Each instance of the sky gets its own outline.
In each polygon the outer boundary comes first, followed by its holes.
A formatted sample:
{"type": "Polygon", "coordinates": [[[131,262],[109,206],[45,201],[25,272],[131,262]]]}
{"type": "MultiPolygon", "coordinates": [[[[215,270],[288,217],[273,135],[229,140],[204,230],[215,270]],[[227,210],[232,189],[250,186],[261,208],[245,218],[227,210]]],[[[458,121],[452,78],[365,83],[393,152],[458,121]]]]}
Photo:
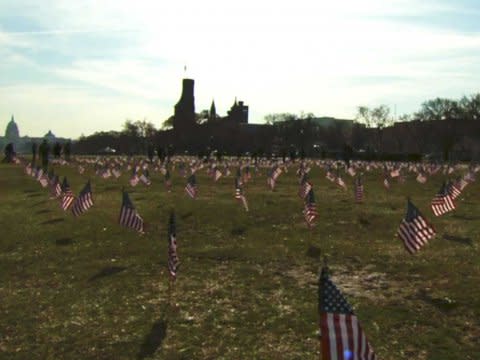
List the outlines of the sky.
{"type": "Polygon", "coordinates": [[[182,77],[195,79],[195,104],[197,112],[209,108],[214,99],[218,115],[225,115],[237,97],[249,106],[249,122],[262,124],[266,114],[311,112],[317,115],[354,119],[358,105],[373,107],[385,104],[391,107],[393,115],[416,112],[425,100],[440,97],[458,98],[480,92],[480,0],[410,0],[263,1],[255,0],[232,1],[220,0],[185,1],[129,0],[82,0],[74,1],[52,0],[0,0],[0,133],[14,114],[21,136],[43,136],[49,129],[58,137],[76,138],[99,131],[120,130],[126,119],[150,121],[158,128],[173,112],[173,107],[180,97],[182,77]]]}

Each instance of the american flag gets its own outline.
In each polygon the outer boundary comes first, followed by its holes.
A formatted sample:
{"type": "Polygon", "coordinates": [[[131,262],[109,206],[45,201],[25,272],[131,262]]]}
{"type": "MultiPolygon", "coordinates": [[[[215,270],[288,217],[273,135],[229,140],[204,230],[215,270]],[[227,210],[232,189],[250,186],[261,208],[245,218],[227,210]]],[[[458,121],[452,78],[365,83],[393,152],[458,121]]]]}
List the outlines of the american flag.
{"type": "Polygon", "coordinates": [[[455,182],[455,187],[461,191],[463,191],[465,187],[469,184],[463,177],[458,177],[456,181],[455,182]]]}
{"type": "Polygon", "coordinates": [[[139,180],[147,186],[150,186],[151,184],[151,182],[149,178],[149,174],[148,170],[144,170],[144,171],[140,177],[139,176],[139,180]]]}
{"type": "Polygon", "coordinates": [[[390,173],[390,177],[393,178],[400,176],[400,172],[399,169],[393,169],[390,173]]]}
{"type": "Polygon", "coordinates": [[[402,221],[397,232],[398,236],[403,240],[406,249],[412,254],[421,249],[422,246],[426,245],[429,239],[433,238],[436,234],[435,230],[432,225],[429,224],[412,202],[408,198],[407,205],[407,210],[405,218],[402,221]]]}
{"type": "Polygon", "coordinates": [[[135,187],[138,183],[140,180],[137,174],[136,167],[133,169],[132,176],[129,181],[129,182],[132,187],[135,187]]]}
{"type": "Polygon", "coordinates": [[[344,189],[346,189],[346,185],[345,183],[339,174],[337,174],[337,176],[335,180],[335,183],[339,186],[344,189]]]}
{"type": "Polygon", "coordinates": [[[46,188],[48,186],[49,182],[48,176],[42,171],[42,172],[38,180],[43,188],[46,188]]]}
{"type": "Polygon", "coordinates": [[[216,183],[222,176],[222,173],[216,166],[213,171],[213,178],[216,183]]]}
{"type": "Polygon", "coordinates": [[[168,268],[171,278],[175,281],[180,262],[179,261],[177,252],[176,229],[175,215],[173,210],[170,215],[169,225],[168,232],[168,243],[169,241],[168,250],[168,268]]]}
{"type": "Polygon", "coordinates": [[[267,177],[267,184],[270,188],[273,191],[275,187],[276,183],[276,181],[273,176],[274,172],[274,169],[271,169],[270,172],[267,177]]]}
{"type": "Polygon", "coordinates": [[[78,216],[85,212],[91,207],[93,206],[93,200],[90,181],[87,182],[87,183],[80,193],[73,204],[72,208],[72,212],[74,216],[78,216]]]}
{"type": "Polygon", "coordinates": [[[140,217],[132,203],[127,192],[123,191],[122,204],[119,219],[119,224],[126,227],[131,228],[143,234],[144,226],[143,219],[140,217]]]}
{"type": "Polygon", "coordinates": [[[388,178],[388,177],[386,174],[384,178],[383,184],[386,189],[389,189],[390,188],[390,184],[388,178]]]}
{"type": "Polygon", "coordinates": [[[451,181],[449,181],[446,186],[447,186],[447,191],[448,193],[451,197],[454,200],[460,196],[462,190],[461,189],[461,183],[455,183],[451,181]]]}
{"type": "Polygon", "coordinates": [[[349,168],[348,166],[347,172],[350,176],[354,177],[356,174],[356,172],[354,168],[352,167],[354,166],[350,166],[349,168]]]}
{"type": "Polygon", "coordinates": [[[451,211],[455,210],[455,205],[451,196],[450,195],[447,186],[444,182],[440,190],[431,201],[431,208],[435,216],[440,216],[451,211]]]}
{"type": "Polygon", "coordinates": [[[196,179],[195,174],[192,174],[188,179],[185,188],[185,190],[190,197],[194,199],[194,197],[195,199],[197,194],[197,190],[196,179]]]}
{"type": "Polygon", "coordinates": [[[243,192],[243,190],[240,178],[238,177],[236,178],[235,179],[235,197],[236,199],[241,201],[244,207],[247,212],[249,211],[248,204],[247,200],[243,192]]]}
{"type": "Polygon", "coordinates": [[[282,169],[280,167],[276,166],[272,173],[272,177],[275,182],[282,173],[282,169]]]}
{"type": "Polygon", "coordinates": [[[363,201],[364,189],[364,188],[361,177],[357,177],[355,180],[355,200],[358,204],[359,203],[363,201]]]}
{"type": "Polygon", "coordinates": [[[61,206],[64,211],[68,210],[68,209],[73,202],[75,198],[72,191],[71,190],[66,177],[64,177],[63,182],[61,187],[62,189],[62,193],[61,206]]]}
{"type": "Polygon", "coordinates": [[[121,171],[117,168],[114,168],[112,171],[112,173],[117,180],[121,175],[121,171]]]}
{"type": "Polygon", "coordinates": [[[422,184],[426,183],[427,179],[427,178],[421,171],[416,178],[417,182],[422,183],[422,184]]]}
{"type": "Polygon", "coordinates": [[[312,187],[307,195],[305,202],[305,205],[303,213],[308,226],[312,228],[315,224],[314,222],[318,214],[316,208],[314,193],[314,192],[312,187]]]}
{"type": "Polygon", "coordinates": [[[62,193],[62,190],[59,178],[57,175],[54,178],[53,185],[52,183],[51,190],[51,197],[54,198],[60,197],[62,193]]]}
{"type": "Polygon", "coordinates": [[[323,267],[321,273],[319,280],[319,301],[318,308],[320,316],[321,344],[322,360],[352,360],[356,359],[369,360],[376,360],[376,356],[363,331],[353,310],[341,292],[332,281],[329,276],[327,267],[323,267]]]}
{"type": "Polygon", "coordinates": [[[31,176],[32,172],[32,167],[31,163],[28,163],[25,168],[25,173],[30,176],[31,176]]]}
{"type": "Polygon", "coordinates": [[[312,188],[312,184],[308,181],[308,177],[307,173],[303,173],[298,194],[300,198],[304,199],[312,188]]]}
{"type": "Polygon", "coordinates": [[[326,173],[326,177],[329,181],[334,182],[335,180],[335,176],[331,170],[329,168],[326,173]]]}

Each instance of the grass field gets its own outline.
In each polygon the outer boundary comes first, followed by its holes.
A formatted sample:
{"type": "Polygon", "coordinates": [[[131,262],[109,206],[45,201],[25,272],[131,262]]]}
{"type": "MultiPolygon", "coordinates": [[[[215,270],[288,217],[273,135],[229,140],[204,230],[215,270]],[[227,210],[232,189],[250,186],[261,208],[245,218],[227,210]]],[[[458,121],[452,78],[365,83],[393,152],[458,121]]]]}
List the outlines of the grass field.
{"type": "Polygon", "coordinates": [[[318,359],[318,271],[326,256],[333,279],[352,305],[379,359],[480,359],[480,185],[478,181],[468,186],[458,200],[456,211],[439,218],[433,216],[428,204],[444,180],[444,175],[433,176],[422,186],[410,175],[405,184],[393,183],[389,192],[384,189],[379,171],[365,178],[365,203],[358,205],[353,202],[352,178],[348,177],[349,191],[343,191],[327,180],[322,169],[315,167],[311,173],[319,214],[316,228],[307,230],[302,214],[303,203],[297,195],[298,182],[293,170],[281,176],[274,192],[267,190],[265,174],[248,183],[245,190],[251,211],[247,214],[234,198],[233,177],[221,178],[217,184],[202,171],[198,176],[199,196],[197,200],[189,199],[183,190],[185,179],[173,173],[174,192],[166,193],[161,173],[151,173],[153,186],[129,188],[127,172],[117,180],[97,178],[90,167],[82,176],[73,167],[55,166],[55,173],[67,176],[76,195],[91,177],[95,206],[78,219],[63,211],[56,200],[19,166],[1,164],[0,174],[0,359],[318,359]],[[436,228],[437,236],[416,255],[409,255],[395,234],[405,210],[408,195],[436,228]],[[168,214],[173,207],[177,215],[177,242],[181,265],[175,288],[169,297],[167,270],[167,236],[168,214]],[[146,234],[142,236],[117,224],[121,203],[121,186],[130,190],[130,197],[146,224],[146,234]]]}

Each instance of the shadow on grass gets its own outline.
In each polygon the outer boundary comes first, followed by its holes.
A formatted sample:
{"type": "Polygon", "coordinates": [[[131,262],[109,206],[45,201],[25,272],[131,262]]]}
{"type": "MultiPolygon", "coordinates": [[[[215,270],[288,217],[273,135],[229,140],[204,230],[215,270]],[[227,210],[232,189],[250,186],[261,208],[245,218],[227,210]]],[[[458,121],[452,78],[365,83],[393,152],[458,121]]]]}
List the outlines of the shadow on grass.
{"type": "Polygon", "coordinates": [[[117,186],[107,186],[103,188],[103,191],[110,191],[115,190],[119,190],[121,189],[117,186]]]}
{"type": "Polygon", "coordinates": [[[455,301],[447,297],[435,297],[429,294],[423,289],[419,291],[418,295],[419,299],[429,304],[434,306],[439,310],[445,313],[455,309],[460,305],[455,301]]]}
{"type": "Polygon", "coordinates": [[[43,214],[51,212],[51,210],[47,209],[43,209],[38,211],[34,214],[40,215],[38,214],[43,214]]]}
{"type": "Polygon", "coordinates": [[[452,217],[463,220],[469,221],[473,220],[477,220],[480,219],[480,217],[476,216],[472,216],[462,215],[454,214],[452,217]]]}
{"type": "Polygon", "coordinates": [[[57,239],[55,243],[57,244],[55,245],[62,246],[69,245],[73,243],[73,239],[69,238],[60,238],[62,239],[57,239]]]}
{"type": "Polygon", "coordinates": [[[236,236],[240,236],[245,234],[246,233],[246,229],[247,228],[239,226],[241,227],[236,227],[232,228],[231,232],[231,235],[236,236]]]}
{"type": "Polygon", "coordinates": [[[55,219],[48,220],[41,223],[39,224],[42,225],[48,225],[57,223],[62,222],[65,220],[62,218],[53,218],[55,219]]]}
{"type": "Polygon", "coordinates": [[[186,213],[182,215],[181,214],[181,219],[184,220],[192,216],[193,214],[193,212],[188,212],[186,213]]]}
{"type": "Polygon", "coordinates": [[[36,203],[32,204],[32,206],[37,206],[42,205],[48,202],[46,201],[48,200],[44,200],[40,201],[36,203]]]}
{"type": "Polygon", "coordinates": [[[142,360],[153,355],[161,345],[164,340],[166,336],[167,330],[167,323],[163,318],[158,320],[154,323],[150,332],[145,338],[142,344],[136,359],[142,360]]]}
{"type": "Polygon", "coordinates": [[[458,236],[448,234],[444,234],[443,237],[446,240],[455,242],[460,243],[466,245],[472,246],[473,244],[473,242],[471,238],[466,238],[458,236]]]}
{"type": "Polygon", "coordinates": [[[321,255],[321,249],[315,246],[311,245],[307,250],[307,251],[306,255],[309,257],[319,259],[321,255]]]}
{"type": "Polygon", "coordinates": [[[146,199],[145,197],[137,197],[139,198],[135,198],[134,201],[142,201],[146,199]]]}
{"type": "Polygon", "coordinates": [[[111,267],[106,267],[99,272],[95,275],[91,277],[88,281],[91,282],[100,279],[104,277],[110,276],[121,272],[127,269],[127,267],[113,266],[111,267]]]}

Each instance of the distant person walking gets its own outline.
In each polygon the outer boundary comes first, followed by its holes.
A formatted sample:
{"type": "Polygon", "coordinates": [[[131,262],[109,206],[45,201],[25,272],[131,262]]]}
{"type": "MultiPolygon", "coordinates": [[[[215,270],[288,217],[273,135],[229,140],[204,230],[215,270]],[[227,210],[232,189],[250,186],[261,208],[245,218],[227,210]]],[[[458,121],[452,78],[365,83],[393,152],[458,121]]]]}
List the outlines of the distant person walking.
{"type": "Polygon", "coordinates": [[[12,143],[8,143],[5,148],[4,150],[5,158],[1,161],[4,163],[13,163],[16,154],[14,150],[14,147],[12,143]]]}
{"type": "Polygon", "coordinates": [[[41,159],[43,169],[46,171],[48,167],[48,158],[50,150],[50,148],[48,144],[46,139],[45,138],[39,148],[39,151],[41,159]]]}
{"type": "Polygon", "coordinates": [[[34,141],[32,144],[32,165],[35,166],[37,154],[37,145],[34,141]]]}

